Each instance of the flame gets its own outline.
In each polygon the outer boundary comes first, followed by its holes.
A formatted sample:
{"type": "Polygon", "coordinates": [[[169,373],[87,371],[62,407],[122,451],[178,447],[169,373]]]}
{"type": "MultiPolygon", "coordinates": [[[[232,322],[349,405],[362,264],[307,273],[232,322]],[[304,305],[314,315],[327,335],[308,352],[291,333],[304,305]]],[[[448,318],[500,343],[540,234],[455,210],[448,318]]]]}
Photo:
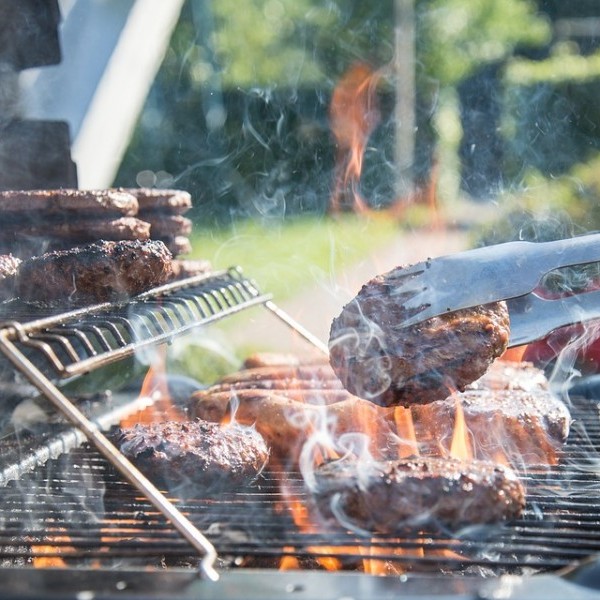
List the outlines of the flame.
{"type": "Polygon", "coordinates": [[[411,410],[408,408],[398,407],[394,409],[394,419],[399,440],[398,445],[398,458],[404,458],[411,456],[419,455],[418,445],[411,410]]]}
{"type": "Polygon", "coordinates": [[[47,544],[31,544],[32,563],[34,567],[39,569],[48,568],[65,568],[68,566],[64,559],[58,555],[66,553],[72,553],[76,550],[71,546],[67,545],[72,539],[66,534],[62,535],[58,534],[50,536],[47,544]]]}
{"type": "Polygon", "coordinates": [[[450,449],[450,457],[467,461],[473,460],[473,451],[468,428],[465,421],[464,411],[461,403],[458,397],[455,397],[455,421],[452,439],[450,449]]]}
{"type": "Polygon", "coordinates": [[[279,566],[279,570],[292,570],[300,568],[300,564],[298,558],[292,555],[294,548],[290,547],[283,547],[283,556],[279,566]]]}
{"type": "Polygon", "coordinates": [[[503,451],[499,449],[494,454],[493,458],[493,462],[508,467],[510,467],[510,462],[507,457],[505,453],[503,451]]]}
{"type": "Polygon", "coordinates": [[[331,198],[330,211],[335,214],[343,209],[349,208],[358,213],[368,212],[368,206],[358,190],[366,145],[372,132],[380,120],[375,91],[382,74],[364,63],[360,62],[351,66],[339,81],[333,93],[330,106],[330,122],[333,135],[336,141],[336,169],[335,188],[331,198]]]}
{"type": "Polygon", "coordinates": [[[187,420],[186,416],[174,405],[168,387],[168,379],[166,373],[166,349],[162,347],[162,352],[159,353],[159,357],[155,362],[148,370],[144,379],[140,390],[139,397],[146,397],[153,403],[142,411],[124,418],[120,421],[120,426],[124,428],[130,427],[139,423],[144,423],[146,424],[168,420],[183,421],[187,420]]]}
{"type": "MultiPolygon", "coordinates": [[[[295,524],[303,532],[309,534],[315,534],[320,532],[318,526],[312,521],[307,507],[303,501],[287,490],[286,494],[287,500],[287,507],[291,514],[295,524]]],[[[327,546],[320,546],[310,547],[310,546],[305,549],[312,554],[319,565],[329,571],[336,571],[342,569],[342,564],[340,560],[330,555],[340,551],[340,548],[331,548],[327,546]]],[[[298,560],[288,554],[294,550],[288,547],[284,550],[289,553],[281,559],[280,570],[297,568],[298,564],[298,560]]]]}
{"type": "Polygon", "coordinates": [[[526,345],[509,348],[505,351],[499,359],[500,361],[515,362],[519,362],[524,360],[524,356],[528,346],[526,345]]]}
{"type": "MultiPolygon", "coordinates": [[[[423,547],[417,547],[409,549],[391,545],[381,548],[376,545],[372,541],[371,545],[360,548],[360,552],[364,557],[362,563],[364,573],[377,576],[400,575],[407,573],[406,568],[394,562],[395,558],[404,560],[408,558],[421,559],[426,555],[423,547]]],[[[418,543],[420,540],[416,537],[414,541],[418,543]]]]}

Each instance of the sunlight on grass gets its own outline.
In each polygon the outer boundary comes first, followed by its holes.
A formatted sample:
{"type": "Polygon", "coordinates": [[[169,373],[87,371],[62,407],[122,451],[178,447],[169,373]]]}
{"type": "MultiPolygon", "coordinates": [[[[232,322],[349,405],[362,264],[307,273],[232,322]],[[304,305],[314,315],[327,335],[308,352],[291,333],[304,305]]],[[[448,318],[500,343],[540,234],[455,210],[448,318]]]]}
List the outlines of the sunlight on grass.
{"type": "Polygon", "coordinates": [[[229,229],[213,230],[196,230],[192,239],[194,258],[204,258],[210,260],[215,270],[236,265],[241,267],[246,274],[255,279],[263,291],[272,293],[278,300],[289,298],[306,287],[332,277],[378,248],[389,242],[393,236],[399,234],[398,223],[381,215],[369,218],[352,215],[345,215],[339,218],[298,218],[273,225],[266,225],[251,221],[239,222],[229,229]]]}
{"type": "MultiPolygon", "coordinates": [[[[238,222],[228,229],[201,230],[197,225],[191,241],[194,249],[192,258],[209,259],[215,270],[239,265],[246,275],[256,280],[262,292],[271,293],[277,303],[290,298],[325,280],[332,279],[376,250],[388,244],[395,235],[402,235],[398,222],[382,214],[377,214],[370,218],[348,215],[337,218],[294,218],[282,223],[267,225],[248,220],[238,222]]],[[[231,316],[212,328],[210,335],[193,336],[188,344],[169,355],[169,373],[185,374],[207,384],[215,381],[238,366],[243,358],[261,347],[256,340],[250,339],[239,347],[231,348],[227,342],[229,333],[244,325],[248,317],[245,313],[231,316]],[[233,356],[222,352],[226,348],[232,351],[233,356]]]]}

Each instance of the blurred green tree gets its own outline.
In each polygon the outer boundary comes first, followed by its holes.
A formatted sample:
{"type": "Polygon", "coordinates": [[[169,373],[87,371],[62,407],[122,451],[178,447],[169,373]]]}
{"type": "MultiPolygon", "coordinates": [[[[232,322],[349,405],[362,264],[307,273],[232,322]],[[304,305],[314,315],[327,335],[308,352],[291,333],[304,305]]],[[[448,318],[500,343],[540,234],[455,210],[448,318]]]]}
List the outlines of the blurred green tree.
{"type": "MultiPolygon", "coordinates": [[[[324,211],[331,191],[334,154],[327,113],[332,90],[343,73],[358,60],[386,69],[386,84],[379,90],[382,118],[365,155],[364,185],[369,185],[368,196],[376,207],[390,199],[394,180],[393,135],[395,81],[391,67],[394,54],[394,0],[363,2],[356,0],[248,0],[241,5],[233,0],[188,0],[114,185],[172,185],[190,190],[196,199],[198,218],[234,217],[251,214],[276,218],[291,212],[324,211]]],[[[437,134],[432,123],[440,89],[451,89],[485,63],[508,59],[517,45],[545,43],[549,33],[548,22],[535,12],[535,3],[525,0],[415,0],[417,62],[416,66],[418,130],[420,139],[416,161],[427,169],[437,134]]]]}

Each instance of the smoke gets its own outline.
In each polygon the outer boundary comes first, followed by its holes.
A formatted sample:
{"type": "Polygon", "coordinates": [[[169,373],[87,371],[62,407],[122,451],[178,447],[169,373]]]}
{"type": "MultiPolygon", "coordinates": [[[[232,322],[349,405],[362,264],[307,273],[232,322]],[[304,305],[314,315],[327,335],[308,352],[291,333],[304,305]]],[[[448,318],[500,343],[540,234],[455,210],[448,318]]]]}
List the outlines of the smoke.
{"type": "MultiPolygon", "coordinates": [[[[341,363],[349,366],[342,375],[352,380],[350,387],[357,396],[368,399],[380,397],[392,385],[391,362],[388,354],[386,341],[387,335],[380,325],[363,313],[363,305],[355,297],[344,309],[346,318],[330,341],[330,352],[337,355],[341,354],[341,363]]],[[[343,381],[344,385],[348,388],[348,381],[343,381]]]]}

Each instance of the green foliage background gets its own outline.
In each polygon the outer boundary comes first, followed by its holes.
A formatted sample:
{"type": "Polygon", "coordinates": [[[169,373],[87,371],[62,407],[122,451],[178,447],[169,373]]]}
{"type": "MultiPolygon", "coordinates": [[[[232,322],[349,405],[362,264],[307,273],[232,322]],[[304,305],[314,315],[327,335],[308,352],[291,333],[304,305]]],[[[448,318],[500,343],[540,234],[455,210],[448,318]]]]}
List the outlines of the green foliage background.
{"type": "MultiPolygon", "coordinates": [[[[201,223],[229,223],[240,218],[276,220],[292,214],[324,214],[332,190],[335,147],[329,128],[328,109],[332,91],[342,74],[356,61],[368,62],[384,74],[378,93],[381,122],[372,135],[365,156],[361,190],[375,208],[386,206],[394,199],[394,104],[397,84],[393,69],[395,13],[393,0],[366,2],[358,0],[247,0],[242,7],[232,0],[188,0],[114,185],[142,185],[177,186],[193,193],[196,206],[194,217],[201,223]]],[[[544,45],[551,35],[548,20],[537,13],[534,0],[415,0],[417,111],[417,176],[426,178],[441,141],[436,116],[462,80],[487,63],[510,60],[516,48],[544,45]]]]}

